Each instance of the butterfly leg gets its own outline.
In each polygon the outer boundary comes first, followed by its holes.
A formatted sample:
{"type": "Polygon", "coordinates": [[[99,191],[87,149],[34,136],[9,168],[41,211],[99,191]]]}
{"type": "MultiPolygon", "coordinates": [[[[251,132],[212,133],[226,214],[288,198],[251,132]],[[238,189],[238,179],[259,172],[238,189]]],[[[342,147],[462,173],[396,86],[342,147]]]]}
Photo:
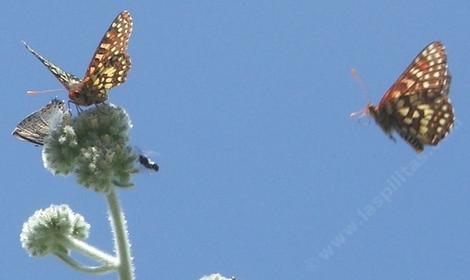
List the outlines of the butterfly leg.
{"type": "Polygon", "coordinates": [[[68,103],[67,104],[69,108],[71,108],[71,104],[75,105],[76,111],[77,111],[77,115],[79,115],[82,111],[83,113],[83,109],[76,103],[72,100],[68,100],[68,103]]]}

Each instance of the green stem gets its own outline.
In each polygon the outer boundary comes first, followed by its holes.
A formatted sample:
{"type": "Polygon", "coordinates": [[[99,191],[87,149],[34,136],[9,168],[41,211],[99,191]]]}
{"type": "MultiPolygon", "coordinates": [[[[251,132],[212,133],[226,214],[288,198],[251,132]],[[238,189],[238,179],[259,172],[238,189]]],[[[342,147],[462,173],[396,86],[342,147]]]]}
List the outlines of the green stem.
{"type": "Polygon", "coordinates": [[[70,236],[65,236],[67,237],[63,237],[62,242],[64,243],[64,247],[73,249],[82,254],[89,257],[95,261],[106,265],[112,267],[116,268],[119,266],[119,262],[117,258],[109,255],[98,249],[81,240],[74,238],[70,236]]]}
{"type": "Polygon", "coordinates": [[[77,261],[70,257],[69,255],[61,253],[55,253],[56,256],[74,269],[80,272],[92,274],[96,275],[101,274],[109,273],[116,270],[115,266],[109,264],[105,264],[100,266],[88,266],[81,264],[77,261]]]}
{"type": "Polygon", "coordinates": [[[121,208],[115,191],[111,189],[111,192],[106,196],[108,204],[109,217],[112,229],[114,234],[115,246],[115,250],[118,256],[119,261],[119,265],[118,272],[121,280],[134,280],[134,270],[131,257],[130,250],[130,245],[128,237],[128,231],[127,231],[125,218],[121,208]]]}

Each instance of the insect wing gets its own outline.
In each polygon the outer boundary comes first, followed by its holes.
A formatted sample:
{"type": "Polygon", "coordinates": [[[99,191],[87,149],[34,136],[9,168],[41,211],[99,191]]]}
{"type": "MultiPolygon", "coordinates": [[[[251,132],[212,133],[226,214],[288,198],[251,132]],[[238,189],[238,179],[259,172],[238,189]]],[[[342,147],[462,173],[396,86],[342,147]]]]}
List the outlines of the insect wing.
{"type": "Polygon", "coordinates": [[[38,111],[36,111],[29,115],[18,124],[12,133],[17,138],[39,145],[43,145],[46,137],[50,135],[52,131],[66,119],[71,117],[70,112],[66,109],[63,101],[56,99],[54,99],[38,111]]]}
{"type": "Polygon", "coordinates": [[[67,90],[69,90],[71,86],[72,86],[81,82],[80,78],[72,74],[66,72],[56,65],[41,55],[33,49],[25,42],[23,40],[23,43],[29,52],[31,53],[45,65],[48,69],[61,83],[67,90]]]}
{"type": "Polygon", "coordinates": [[[95,94],[98,96],[87,96],[87,100],[95,101],[106,100],[108,90],[125,82],[127,78],[127,74],[131,66],[131,61],[127,52],[128,44],[132,29],[133,24],[131,15],[127,11],[123,11],[116,17],[103,37],[94,54],[83,80],[84,82],[82,92],[85,94],[95,94]]]}

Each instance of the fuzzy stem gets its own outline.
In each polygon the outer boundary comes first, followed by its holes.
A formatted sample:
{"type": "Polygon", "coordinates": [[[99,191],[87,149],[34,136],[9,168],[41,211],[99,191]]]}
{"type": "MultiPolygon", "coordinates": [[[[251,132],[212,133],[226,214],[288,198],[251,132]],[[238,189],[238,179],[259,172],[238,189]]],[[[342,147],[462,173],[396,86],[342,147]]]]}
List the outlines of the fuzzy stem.
{"type": "Polygon", "coordinates": [[[128,232],[126,226],[126,221],[116,194],[114,190],[112,190],[106,196],[108,204],[109,217],[112,229],[114,235],[115,245],[115,250],[118,256],[119,261],[119,265],[118,272],[121,280],[134,280],[134,269],[130,252],[130,245],[128,237],[128,232]]]}
{"type": "Polygon", "coordinates": [[[68,255],[67,254],[59,253],[55,253],[56,256],[74,269],[80,272],[98,275],[98,274],[102,274],[109,273],[116,270],[115,266],[109,264],[105,264],[100,266],[88,266],[81,264],[68,255]]]}
{"type": "Polygon", "coordinates": [[[81,240],[69,236],[62,238],[64,246],[75,250],[82,254],[87,256],[97,262],[105,264],[109,266],[117,268],[119,266],[119,262],[117,258],[111,256],[81,240]]]}

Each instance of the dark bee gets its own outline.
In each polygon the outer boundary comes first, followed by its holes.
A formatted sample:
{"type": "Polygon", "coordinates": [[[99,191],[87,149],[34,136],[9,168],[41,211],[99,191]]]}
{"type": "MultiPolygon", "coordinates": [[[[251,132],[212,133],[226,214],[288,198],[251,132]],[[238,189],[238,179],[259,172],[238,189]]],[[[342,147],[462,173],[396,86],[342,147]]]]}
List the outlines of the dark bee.
{"type": "Polygon", "coordinates": [[[156,172],[159,170],[159,167],[157,163],[156,163],[147,156],[142,154],[141,153],[138,157],[138,160],[141,165],[148,169],[150,169],[156,172]]]}

